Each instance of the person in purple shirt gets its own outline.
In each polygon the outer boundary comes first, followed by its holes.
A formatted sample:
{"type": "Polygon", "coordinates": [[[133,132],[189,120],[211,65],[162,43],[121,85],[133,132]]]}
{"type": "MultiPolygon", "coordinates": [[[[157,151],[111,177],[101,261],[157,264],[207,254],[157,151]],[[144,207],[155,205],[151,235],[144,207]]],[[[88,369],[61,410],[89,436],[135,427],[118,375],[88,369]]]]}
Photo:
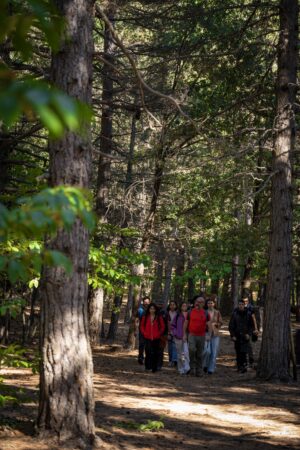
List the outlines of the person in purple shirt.
{"type": "Polygon", "coordinates": [[[182,375],[188,374],[190,369],[189,362],[189,354],[187,342],[184,342],[183,338],[184,336],[184,324],[188,314],[187,309],[189,305],[185,302],[181,304],[180,309],[177,313],[173,320],[171,324],[171,328],[175,343],[177,352],[177,364],[178,372],[182,375]]]}

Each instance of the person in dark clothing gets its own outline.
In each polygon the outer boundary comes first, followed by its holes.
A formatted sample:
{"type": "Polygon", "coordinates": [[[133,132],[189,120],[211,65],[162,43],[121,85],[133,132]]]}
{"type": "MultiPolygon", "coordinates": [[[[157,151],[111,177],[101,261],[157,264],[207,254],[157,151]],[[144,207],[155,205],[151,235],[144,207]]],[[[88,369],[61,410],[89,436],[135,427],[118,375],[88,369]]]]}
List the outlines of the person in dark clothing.
{"type": "MultiPolygon", "coordinates": [[[[258,327],[258,326],[255,315],[255,311],[253,305],[249,302],[249,298],[246,296],[242,298],[245,306],[245,309],[252,317],[254,327],[252,335],[253,333],[257,336],[259,332],[258,327]]],[[[252,345],[251,340],[251,335],[250,338],[248,345],[248,352],[249,366],[252,367],[254,362],[254,358],[252,345]]]]}
{"type": "Polygon", "coordinates": [[[242,373],[245,373],[247,370],[247,354],[249,350],[249,345],[250,337],[252,333],[254,328],[254,324],[252,316],[245,308],[244,300],[240,300],[237,309],[233,313],[230,320],[229,327],[230,336],[234,342],[235,346],[237,366],[237,370],[242,373]]]}
{"type": "Polygon", "coordinates": [[[136,318],[136,326],[138,333],[139,338],[138,357],[138,363],[142,365],[144,364],[145,339],[144,338],[143,334],[141,333],[140,326],[142,317],[146,314],[147,309],[150,303],[150,298],[148,297],[144,297],[138,309],[138,310],[136,318]]]}
{"type": "Polygon", "coordinates": [[[145,315],[142,317],[140,329],[145,339],[145,370],[152,370],[152,372],[156,372],[158,368],[159,353],[159,349],[160,339],[164,332],[165,326],[164,320],[161,315],[159,315],[158,307],[154,303],[150,303],[147,310],[145,315]]]}

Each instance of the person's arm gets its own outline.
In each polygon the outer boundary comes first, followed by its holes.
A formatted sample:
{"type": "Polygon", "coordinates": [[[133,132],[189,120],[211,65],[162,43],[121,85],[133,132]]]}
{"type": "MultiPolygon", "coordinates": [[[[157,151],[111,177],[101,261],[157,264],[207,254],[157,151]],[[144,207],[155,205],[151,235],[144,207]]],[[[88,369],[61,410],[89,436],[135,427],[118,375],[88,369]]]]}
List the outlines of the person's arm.
{"type": "Polygon", "coordinates": [[[162,316],[159,316],[158,320],[159,320],[160,330],[160,334],[162,337],[165,331],[165,322],[162,316]]]}
{"type": "Polygon", "coordinates": [[[140,323],[140,330],[143,336],[144,336],[145,332],[145,316],[142,316],[140,323]]]}
{"type": "Polygon", "coordinates": [[[235,341],[236,340],[235,331],[235,320],[234,315],[233,313],[230,319],[229,326],[229,328],[228,326],[230,334],[231,338],[231,339],[235,341]]]}
{"type": "Polygon", "coordinates": [[[259,334],[257,323],[255,315],[254,311],[253,313],[252,311],[251,315],[254,327],[253,333],[257,335],[259,334]]]}
{"type": "Polygon", "coordinates": [[[219,329],[222,327],[223,321],[220,311],[218,311],[218,314],[217,327],[219,329]]]}
{"type": "Polygon", "coordinates": [[[188,318],[186,318],[183,325],[183,340],[186,341],[187,339],[188,324],[189,322],[188,318]]]}

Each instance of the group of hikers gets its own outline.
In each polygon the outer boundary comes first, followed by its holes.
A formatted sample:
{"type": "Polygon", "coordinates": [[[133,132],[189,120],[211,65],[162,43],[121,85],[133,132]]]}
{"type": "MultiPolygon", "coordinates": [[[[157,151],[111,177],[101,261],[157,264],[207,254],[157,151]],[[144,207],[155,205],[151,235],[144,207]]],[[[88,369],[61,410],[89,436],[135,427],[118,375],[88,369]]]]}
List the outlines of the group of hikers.
{"type": "MultiPolygon", "coordinates": [[[[136,325],[139,338],[139,347],[138,360],[139,364],[144,365],[146,371],[156,372],[162,369],[164,350],[167,344],[168,348],[169,366],[176,367],[180,375],[189,375],[200,377],[206,373],[211,376],[215,371],[220,342],[220,330],[223,323],[221,314],[217,307],[217,296],[213,295],[206,299],[203,294],[199,294],[188,302],[182,302],[179,307],[175,301],[171,301],[166,309],[160,308],[148,297],[144,297],[141,302],[136,319],[136,325]]],[[[254,360],[251,342],[256,340],[259,332],[253,308],[248,298],[242,298],[233,312],[229,324],[229,331],[235,347],[237,367],[238,372],[245,373],[253,364],[254,360]]]]}

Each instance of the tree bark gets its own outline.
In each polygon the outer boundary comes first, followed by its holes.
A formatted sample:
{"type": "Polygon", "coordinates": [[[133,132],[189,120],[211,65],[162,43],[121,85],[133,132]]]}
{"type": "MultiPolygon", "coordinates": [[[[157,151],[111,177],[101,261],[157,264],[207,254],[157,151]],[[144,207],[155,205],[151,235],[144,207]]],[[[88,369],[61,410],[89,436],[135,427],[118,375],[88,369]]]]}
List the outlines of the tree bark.
{"type": "MultiPolygon", "coordinates": [[[[93,367],[88,328],[88,311],[87,302],[88,292],[87,275],[88,267],[89,233],[78,218],[70,231],[60,230],[48,246],[52,249],[62,251],[71,260],[73,267],[72,275],[67,275],[62,267],[45,267],[41,283],[41,354],[40,395],[38,421],[41,436],[57,437],[61,443],[66,441],[74,447],[88,448],[99,445],[94,426],[93,367]]],[[[93,0],[57,0],[57,5],[65,22],[65,36],[61,43],[60,50],[52,56],[51,72],[53,84],[71,96],[91,105],[93,43],[92,39],[93,27],[93,0]]],[[[78,135],[70,131],[66,132],[63,138],[49,141],[50,165],[50,186],[69,185],[88,188],[91,168],[90,128],[85,124],[85,133],[78,135]]]]}
{"type": "MultiPolygon", "coordinates": [[[[179,243],[178,246],[178,251],[176,259],[176,266],[175,273],[176,277],[182,277],[184,273],[185,267],[185,251],[184,246],[179,243]]],[[[174,286],[174,301],[178,304],[180,304],[183,300],[183,289],[184,287],[182,282],[176,282],[174,286]]]]}
{"type": "Polygon", "coordinates": [[[170,295],[172,276],[173,269],[175,260],[175,256],[172,250],[173,249],[169,249],[169,253],[167,253],[166,263],[165,268],[165,280],[164,287],[162,295],[161,303],[163,308],[166,308],[168,304],[170,299],[170,295]]]}
{"type": "Polygon", "coordinates": [[[100,340],[100,336],[102,320],[103,315],[104,297],[104,291],[101,287],[91,292],[91,296],[90,296],[88,304],[89,310],[89,329],[90,341],[92,346],[99,344],[100,340]]]}
{"type": "Polygon", "coordinates": [[[291,179],[291,154],[294,148],[296,131],[295,127],[294,108],[297,78],[298,42],[298,0],[281,0],[279,7],[280,21],[280,31],[278,49],[278,73],[276,90],[277,106],[274,136],[273,171],[271,197],[271,229],[266,304],[264,318],[264,330],[257,374],[259,378],[270,380],[289,380],[289,357],[290,347],[289,343],[292,248],[291,236],[292,224],[291,179]]]}
{"type": "MultiPolygon", "coordinates": [[[[101,125],[100,138],[99,142],[101,151],[98,162],[98,174],[96,200],[96,210],[99,217],[104,221],[106,217],[108,204],[109,182],[111,175],[111,159],[108,157],[111,155],[113,143],[112,144],[113,122],[112,118],[113,114],[113,82],[111,65],[114,65],[114,57],[115,45],[112,38],[112,34],[107,25],[105,23],[104,36],[104,58],[108,64],[104,63],[102,77],[102,108],[101,125]]],[[[116,7],[115,2],[109,1],[107,6],[106,13],[111,23],[113,24],[116,7]]]]}
{"type": "Polygon", "coordinates": [[[162,285],[164,268],[165,256],[165,249],[163,240],[159,240],[155,248],[155,254],[154,258],[155,262],[154,274],[154,279],[151,290],[151,297],[154,302],[157,303],[161,302],[162,296],[162,285]]]}
{"type": "Polygon", "coordinates": [[[212,294],[216,294],[218,296],[219,289],[220,285],[220,279],[218,278],[214,279],[216,278],[212,279],[211,284],[211,292],[212,294]]]}
{"type": "Polygon", "coordinates": [[[231,299],[232,307],[235,308],[238,306],[239,290],[239,275],[238,271],[239,261],[239,256],[237,255],[233,257],[232,261],[232,265],[231,286],[231,299]]]}
{"type": "Polygon", "coordinates": [[[222,292],[221,296],[220,307],[222,315],[230,315],[232,312],[232,301],[231,296],[229,291],[230,281],[230,274],[225,275],[225,276],[223,280],[222,292]]]}

